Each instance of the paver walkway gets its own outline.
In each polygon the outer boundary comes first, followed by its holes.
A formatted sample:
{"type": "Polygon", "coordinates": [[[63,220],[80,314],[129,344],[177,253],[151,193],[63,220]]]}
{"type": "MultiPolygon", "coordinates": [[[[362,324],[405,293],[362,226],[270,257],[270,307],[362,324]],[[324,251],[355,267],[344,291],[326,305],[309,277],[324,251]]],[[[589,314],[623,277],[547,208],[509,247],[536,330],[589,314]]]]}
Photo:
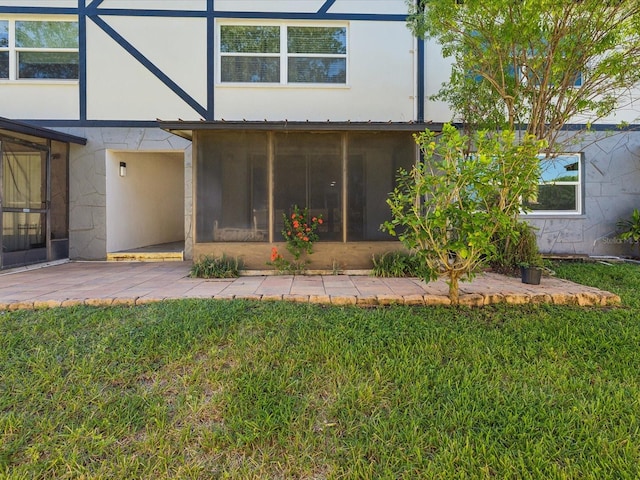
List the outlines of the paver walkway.
{"type": "MultiPolygon", "coordinates": [[[[443,280],[427,283],[415,278],[378,278],[367,276],[339,275],[295,276],[290,275],[256,276],[243,276],[236,279],[194,279],[189,277],[190,262],[141,263],[101,262],[70,262],[62,264],[0,274],[0,310],[9,310],[69,306],[82,304],[95,305],[141,304],[169,299],[194,298],[276,300],[318,303],[372,305],[407,304],[416,305],[445,305],[450,303],[447,296],[448,288],[443,280]]],[[[620,297],[608,292],[551,277],[544,277],[539,286],[522,284],[519,279],[486,272],[469,283],[461,283],[461,301],[463,305],[477,306],[503,302],[515,304],[538,303],[570,304],[597,306],[615,305],[620,303],[620,297]]]]}

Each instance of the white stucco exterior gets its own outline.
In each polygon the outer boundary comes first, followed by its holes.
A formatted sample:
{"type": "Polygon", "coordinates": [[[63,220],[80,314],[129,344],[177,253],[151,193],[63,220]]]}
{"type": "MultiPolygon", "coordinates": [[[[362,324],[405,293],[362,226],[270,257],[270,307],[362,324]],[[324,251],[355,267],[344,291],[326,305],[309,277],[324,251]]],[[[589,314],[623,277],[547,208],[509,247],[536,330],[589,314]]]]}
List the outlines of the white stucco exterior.
{"type": "MultiPolygon", "coordinates": [[[[217,80],[215,91],[215,118],[230,120],[246,120],[339,121],[411,121],[415,116],[415,40],[409,33],[404,25],[398,23],[353,21],[349,22],[322,22],[328,26],[338,25],[348,27],[347,85],[285,85],[222,84],[217,80]]],[[[279,22],[267,21],[266,24],[309,25],[309,22],[279,22]]],[[[233,22],[221,19],[222,24],[238,24],[237,20],[233,22]]],[[[242,25],[258,23],[243,21],[242,25]]]]}
{"type": "MultiPolygon", "coordinates": [[[[449,79],[450,59],[443,58],[440,46],[432,41],[418,42],[406,27],[406,0],[114,0],[0,0],[0,20],[70,21],[79,23],[78,80],[0,80],[0,115],[45,126],[88,138],[87,146],[71,146],[69,181],[69,237],[71,258],[102,259],[109,252],[155,243],[184,239],[188,253],[193,245],[193,210],[192,143],[158,128],[157,120],[203,121],[220,124],[225,122],[426,123],[438,124],[454,120],[448,105],[430,99],[449,79]],[[220,72],[220,25],[335,26],[346,28],[346,82],[341,84],[245,83],[222,82],[220,72]],[[127,162],[128,176],[123,179],[117,175],[119,161],[127,162]],[[417,58],[423,46],[424,58],[417,58]]],[[[530,221],[539,227],[540,248],[549,253],[622,254],[627,246],[611,242],[617,220],[630,214],[640,195],[640,134],[630,131],[613,136],[601,131],[601,141],[594,143],[595,135],[574,147],[584,155],[584,206],[579,216],[538,216],[530,221]]],[[[639,92],[632,92],[615,113],[599,121],[604,124],[640,123],[639,92]]],[[[583,124],[593,119],[585,117],[574,121],[583,124]]]]}

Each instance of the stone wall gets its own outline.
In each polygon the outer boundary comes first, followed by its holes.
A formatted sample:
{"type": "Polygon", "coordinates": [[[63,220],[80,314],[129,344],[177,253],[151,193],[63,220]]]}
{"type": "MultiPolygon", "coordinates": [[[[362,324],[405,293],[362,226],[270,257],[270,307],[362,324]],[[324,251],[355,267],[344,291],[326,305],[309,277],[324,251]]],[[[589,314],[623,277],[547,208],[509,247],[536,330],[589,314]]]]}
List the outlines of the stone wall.
{"type": "Polygon", "coordinates": [[[70,259],[104,260],[106,256],[106,149],[126,151],[183,151],[185,156],[185,255],[190,255],[192,248],[191,217],[192,207],[191,203],[192,179],[191,142],[159,129],[148,128],[69,128],[65,132],[87,138],[87,146],[72,145],[70,153],[69,198],[69,211],[70,259]]]}
{"type": "MultiPolygon", "coordinates": [[[[611,133],[611,132],[592,133],[566,151],[584,151],[584,171],[583,211],[581,215],[539,216],[528,216],[527,220],[536,227],[541,251],[545,253],[583,255],[629,255],[638,253],[631,244],[620,242],[616,237],[616,223],[621,219],[629,217],[634,208],[640,208],[640,132],[611,133]]],[[[86,146],[72,145],[70,157],[70,258],[100,260],[106,258],[106,200],[105,153],[107,149],[135,151],[153,151],[182,150],[185,156],[185,256],[192,259],[193,247],[192,208],[192,151],[191,142],[158,129],[130,128],[72,128],[64,131],[89,139],[86,146]]]]}
{"type": "Polygon", "coordinates": [[[584,155],[584,171],[583,210],[582,215],[574,216],[568,215],[562,216],[526,217],[537,228],[540,250],[545,253],[581,255],[603,255],[624,256],[637,253],[630,244],[620,242],[616,237],[618,220],[629,218],[634,208],[640,208],[640,132],[598,132],[589,134],[566,151],[576,152],[582,151],[584,155]]]}

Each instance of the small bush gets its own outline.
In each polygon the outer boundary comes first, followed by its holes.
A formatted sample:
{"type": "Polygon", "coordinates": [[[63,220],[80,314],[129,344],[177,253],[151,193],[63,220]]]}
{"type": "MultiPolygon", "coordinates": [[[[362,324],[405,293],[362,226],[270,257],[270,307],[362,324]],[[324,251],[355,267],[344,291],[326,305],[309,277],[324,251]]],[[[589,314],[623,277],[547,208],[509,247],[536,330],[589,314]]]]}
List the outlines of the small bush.
{"type": "Polygon", "coordinates": [[[537,239],[533,228],[527,223],[522,221],[515,224],[515,236],[512,231],[508,233],[501,231],[497,232],[494,237],[493,242],[495,249],[495,255],[490,264],[494,271],[506,274],[517,274],[521,265],[538,266],[542,266],[542,258],[538,250],[537,239]]]}
{"type": "Polygon", "coordinates": [[[404,277],[415,276],[419,277],[426,266],[422,265],[419,260],[415,255],[401,251],[393,251],[391,252],[386,252],[380,255],[373,255],[373,264],[372,275],[378,277],[404,277]]]}
{"type": "Polygon", "coordinates": [[[201,258],[192,265],[190,276],[196,278],[234,278],[239,276],[239,270],[243,269],[242,261],[237,258],[232,258],[228,257],[223,254],[221,257],[207,256],[201,258]]]}

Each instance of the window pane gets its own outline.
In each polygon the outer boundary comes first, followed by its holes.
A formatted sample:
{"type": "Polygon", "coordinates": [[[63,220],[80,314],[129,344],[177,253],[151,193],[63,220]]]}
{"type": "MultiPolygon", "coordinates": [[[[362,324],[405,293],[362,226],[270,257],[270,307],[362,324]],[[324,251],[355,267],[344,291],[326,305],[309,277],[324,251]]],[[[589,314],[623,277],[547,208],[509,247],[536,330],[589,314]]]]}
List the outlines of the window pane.
{"type": "Polygon", "coordinates": [[[280,27],[276,26],[221,26],[221,52],[248,53],[280,53],[280,27]]]}
{"type": "Polygon", "coordinates": [[[577,200],[577,189],[580,187],[576,185],[540,185],[538,191],[537,200],[530,202],[525,202],[526,207],[534,211],[565,211],[574,212],[578,211],[577,200]]]}
{"type": "Polygon", "coordinates": [[[21,48],[78,48],[78,22],[30,21],[16,21],[16,47],[21,48]]]}
{"type": "Polygon", "coordinates": [[[395,238],[380,230],[380,225],[391,218],[391,211],[385,200],[394,187],[397,170],[401,167],[409,171],[415,163],[416,153],[415,143],[410,133],[350,133],[349,137],[348,174],[348,202],[347,206],[348,216],[348,241],[391,240],[395,238]]]}
{"type": "Polygon", "coordinates": [[[302,209],[308,207],[311,214],[315,216],[322,215],[324,222],[318,229],[319,241],[342,241],[342,207],[341,194],[342,190],[341,145],[341,135],[335,134],[288,133],[275,135],[275,186],[274,190],[275,216],[275,240],[282,240],[280,233],[283,227],[283,214],[290,214],[295,204],[302,209]]]}
{"type": "Polygon", "coordinates": [[[4,47],[8,47],[8,21],[0,21],[0,48],[4,47]]]}
{"type": "Polygon", "coordinates": [[[288,53],[339,54],[346,54],[346,27],[288,27],[288,35],[287,39],[288,45],[288,53]]]}
{"type": "Polygon", "coordinates": [[[327,58],[305,57],[290,57],[288,60],[288,81],[294,83],[331,83],[342,84],[346,83],[346,59],[342,58],[327,58]]]}
{"type": "Polygon", "coordinates": [[[265,133],[225,132],[202,132],[197,135],[197,144],[196,242],[231,242],[268,241],[267,160],[267,137],[265,133]]]}
{"type": "Polygon", "coordinates": [[[45,79],[78,79],[78,54],[74,52],[19,52],[18,73],[18,78],[45,79]]]}
{"type": "Polygon", "coordinates": [[[231,57],[225,56],[221,58],[221,82],[250,82],[273,83],[279,83],[280,79],[280,59],[276,57],[231,57]]]}
{"type": "Polygon", "coordinates": [[[542,182],[546,183],[559,182],[579,182],[579,157],[574,155],[568,156],[560,156],[553,158],[541,160],[541,166],[542,182]]]}
{"type": "Polygon", "coordinates": [[[0,52],[0,78],[4,79],[8,79],[9,77],[9,52],[0,52]]]}

